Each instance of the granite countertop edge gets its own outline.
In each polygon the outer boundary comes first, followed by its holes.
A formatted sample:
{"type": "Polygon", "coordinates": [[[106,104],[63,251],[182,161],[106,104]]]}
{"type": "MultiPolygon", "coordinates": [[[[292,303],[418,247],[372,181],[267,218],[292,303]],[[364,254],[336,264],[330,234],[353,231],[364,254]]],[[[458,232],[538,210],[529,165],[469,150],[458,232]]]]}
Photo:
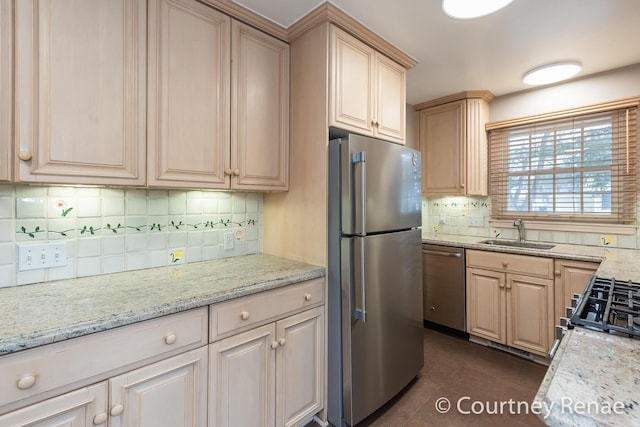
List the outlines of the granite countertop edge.
{"type": "MultiPolygon", "coordinates": [[[[52,287],[60,287],[59,294],[67,292],[69,287],[73,287],[81,297],[64,295],[69,300],[69,304],[77,304],[77,299],[82,297],[83,286],[88,289],[101,278],[125,282],[129,272],[116,273],[111,275],[97,276],[0,289],[0,308],[5,309],[4,313],[0,312],[0,356],[17,352],[127,325],[214,304],[231,299],[254,294],[305,281],[326,276],[325,268],[283,258],[259,254],[241,257],[245,262],[242,269],[227,268],[221,280],[228,280],[229,276],[236,278],[230,285],[220,289],[213,286],[210,291],[200,288],[194,291],[192,295],[182,293],[173,297],[170,288],[160,301],[148,303],[120,310],[116,307],[108,313],[103,312],[94,316],[90,312],[82,313],[86,318],[78,320],[58,318],[57,323],[50,327],[44,327],[34,322],[33,326],[28,325],[28,319],[13,329],[19,332],[12,335],[12,329],[2,335],[2,328],[11,322],[6,309],[3,305],[2,296],[11,292],[19,295],[21,290],[29,287],[29,293],[37,294],[39,288],[48,293],[52,287]],[[252,273],[243,280],[247,264],[256,263],[252,273]],[[260,279],[262,264],[268,264],[263,268],[265,279],[260,279]]],[[[194,270],[212,268],[219,264],[229,268],[228,259],[214,260],[146,270],[139,270],[134,273],[140,278],[134,286],[140,287],[150,280],[157,279],[159,274],[168,277],[164,282],[171,284],[171,275],[177,271],[189,273],[194,270]]],[[[30,303],[16,296],[14,306],[30,303]]],[[[201,280],[217,281],[207,276],[194,278],[201,280]]],[[[190,279],[177,278],[176,282],[180,283],[190,279]]],[[[100,291],[91,290],[94,296],[100,291]]]]}

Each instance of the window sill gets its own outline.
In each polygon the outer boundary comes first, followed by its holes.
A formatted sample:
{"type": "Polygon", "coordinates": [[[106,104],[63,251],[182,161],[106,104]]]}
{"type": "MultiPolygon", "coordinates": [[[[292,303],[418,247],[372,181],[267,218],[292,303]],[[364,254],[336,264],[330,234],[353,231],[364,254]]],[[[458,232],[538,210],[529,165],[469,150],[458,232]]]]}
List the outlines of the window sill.
{"type": "MultiPolygon", "coordinates": [[[[602,233],[618,235],[632,235],[636,234],[638,225],[626,225],[599,223],[554,222],[530,220],[524,220],[526,230],[527,229],[533,230],[552,231],[583,232],[588,233],[602,233]]],[[[513,220],[496,220],[490,219],[489,223],[491,227],[502,228],[513,228],[513,220]]]]}

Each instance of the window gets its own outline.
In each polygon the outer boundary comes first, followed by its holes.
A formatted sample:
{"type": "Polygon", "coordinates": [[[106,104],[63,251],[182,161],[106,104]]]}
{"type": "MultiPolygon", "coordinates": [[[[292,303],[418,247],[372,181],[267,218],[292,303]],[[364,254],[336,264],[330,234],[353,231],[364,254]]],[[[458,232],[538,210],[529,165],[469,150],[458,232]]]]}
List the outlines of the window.
{"type": "Polygon", "coordinates": [[[621,224],[631,224],[636,222],[636,189],[637,101],[634,105],[611,109],[593,108],[587,113],[566,112],[553,114],[551,118],[539,117],[520,120],[511,126],[487,125],[490,130],[490,169],[489,184],[493,219],[526,218],[540,220],[551,220],[595,222],[607,222],[621,224]]]}

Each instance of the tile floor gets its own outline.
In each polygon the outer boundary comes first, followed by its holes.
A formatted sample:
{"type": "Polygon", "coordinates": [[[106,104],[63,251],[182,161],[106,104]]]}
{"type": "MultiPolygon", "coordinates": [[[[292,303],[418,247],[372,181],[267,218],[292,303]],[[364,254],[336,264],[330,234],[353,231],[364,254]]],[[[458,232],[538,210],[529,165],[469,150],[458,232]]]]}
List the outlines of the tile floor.
{"type": "Polygon", "coordinates": [[[416,380],[385,406],[357,426],[393,427],[432,426],[485,426],[500,427],[545,426],[534,414],[509,415],[509,400],[513,400],[513,411],[517,413],[516,402],[531,402],[546,371],[545,367],[498,350],[471,343],[464,339],[448,335],[429,329],[424,329],[425,365],[416,380]],[[456,408],[457,401],[462,398],[460,406],[463,411],[467,411],[479,408],[489,402],[489,407],[504,401],[504,413],[495,415],[487,414],[460,414],[456,408]],[[451,408],[448,413],[441,414],[435,409],[436,401],[441,398],[447,398],[451,403],[451,408]]]}

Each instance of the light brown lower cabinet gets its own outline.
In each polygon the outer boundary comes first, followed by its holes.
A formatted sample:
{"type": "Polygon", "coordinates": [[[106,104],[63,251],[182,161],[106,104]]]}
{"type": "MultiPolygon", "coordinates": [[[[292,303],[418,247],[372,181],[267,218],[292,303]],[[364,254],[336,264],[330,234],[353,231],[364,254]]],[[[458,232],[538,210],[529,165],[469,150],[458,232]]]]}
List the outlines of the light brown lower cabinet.
{"type": "Polygon", "coordinates": [[[101,425],[113,427],[156,427],[160,426],[183,427],[206,427],[207,393],[207,347],[202,347],[115,377],[110,379],[0,416],[0,427],[61,427],[68,426],[79,427],[101,425]]]}
{"type": "Polygon", "coordinates": [[[543,356],[547,355],[553,340],[554,310],[554,282],[552,277],[553,259],[471,250],[467,250],[467,330],[471,335],[543,356]]]}
{"type": "Polygon", "coordinates": [[[236,426],[291,426],[298,425],[322,409],[324,372],[324,308],[320,306],[286,318],[225,338],[210,345],[209,427],[236,426]]]}

